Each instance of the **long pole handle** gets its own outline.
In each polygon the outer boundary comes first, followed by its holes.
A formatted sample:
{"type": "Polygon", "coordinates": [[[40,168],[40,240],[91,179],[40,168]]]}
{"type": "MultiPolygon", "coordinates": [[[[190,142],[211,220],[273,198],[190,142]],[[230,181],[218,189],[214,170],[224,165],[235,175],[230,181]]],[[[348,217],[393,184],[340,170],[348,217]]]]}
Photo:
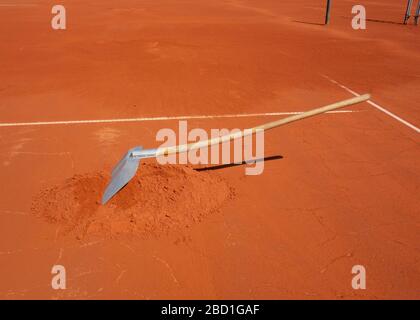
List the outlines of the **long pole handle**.
{"type": "Polygon", "coordinates": [[[167,155],[185,152],[222,143],[241,138],[245,136],[253,134],[261,130],[267,130],[271,129],[296,121],[334,110],[366,101],[370,99],[369,93],[356,97],[338,102],[325,106],[311,110],[306,112],[268,123],[249,129],[218,137],[203,141],[200,141],[193,143],[157,149],[156,156],[167,155]]]}

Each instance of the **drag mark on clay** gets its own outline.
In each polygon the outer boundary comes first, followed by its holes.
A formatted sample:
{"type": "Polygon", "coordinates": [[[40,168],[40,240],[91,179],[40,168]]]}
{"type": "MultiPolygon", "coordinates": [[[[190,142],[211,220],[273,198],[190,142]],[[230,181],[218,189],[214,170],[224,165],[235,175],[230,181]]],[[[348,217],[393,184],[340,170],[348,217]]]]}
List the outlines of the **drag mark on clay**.
{"type": "Polygon", "coordinates": [[[73,156],[72,153],[67,151],[59,152],[46,152],[24,151],[15,151],[20,149],[24,146],[22,145],[18,145],[13,147],[12,151],[3,153],[7,155],[6,160],[2,162],[4,166],[9,166],[11,163],[11,161],[14,157],[19,156],[26,156],[24,155],[33,156],[56,156],[61,157],[65,156],[69,157],[71,163],[71,167],[73,171],[75,167],[73,156]]]}
{"type": "Polygon", "coordinates": [[[24,3],[18,4],[12,3],[6,4],[8,3],[2,3],[4,4],[0,4],[0,7],[31,7],[38,6],[38,4],[22,4],[24,3]]]}
{"type": "Polygon", "coordinates": [[[24,250],[19,249],[18,250],[10,251],[6,251],[0,252],[0,255],[8,255],[20,253],[24,250]]]}
{"type": "Polygon", "coordinates": [[[119,284],[120,281],[123,276],[126,272],[128,270],[122,270],[119,274],[115,281],[117,285],[118,284],[119,284]]]}
{"type": "Polygon", "coordinates": [[[9,210],[0,210],[0,212],[1,212],[5,214],[19,215],[24,216],[29,214],[26,212],[21,211],[9,210]]]}
{"type": "Polygon", "coordinates": [[[321,273],[325,273],[331,265],[338,261],[342,259],[348,258],[352,258],[353,257],[353,253],[351,252],[348,253],[334,258],[319,272],[321,273]]]}
{"type": "Polygon", "coordinates": [[[173,270],[168,263],[164,260],[154,255],[153,258],[161,263],[167,268],[169,272],[171,277],[176,284],[179,285],[179,283],[177,279],[174,274],[173,270]]]}

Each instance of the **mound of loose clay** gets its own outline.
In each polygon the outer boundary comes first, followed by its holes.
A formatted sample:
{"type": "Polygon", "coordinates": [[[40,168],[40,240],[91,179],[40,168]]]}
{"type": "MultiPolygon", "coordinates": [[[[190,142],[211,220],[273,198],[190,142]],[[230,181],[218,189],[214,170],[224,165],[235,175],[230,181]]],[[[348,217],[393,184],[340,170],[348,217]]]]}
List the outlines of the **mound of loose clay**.
{"type": "Polygon", "coordinates": [[[60,234],[73,234],[79,239],[89,235],[104,237],[113,237],[124,234],[145,236],[150,235],[158,235],[171,229],[184,228],[202,220],[206,216],[218,210],[225,201],[232,197],[232,190],[224,180],[214,172],[197,171],[190,167],[183,166],[142,164],[136,176],[117,194],[105,205],[100,204],[101,196],[110,178],[108,174],[100,173],[80,175],[76,175],[60,185],[42,191],[33,202],[32,211],[36,215],[60,226],[60,234]]]}

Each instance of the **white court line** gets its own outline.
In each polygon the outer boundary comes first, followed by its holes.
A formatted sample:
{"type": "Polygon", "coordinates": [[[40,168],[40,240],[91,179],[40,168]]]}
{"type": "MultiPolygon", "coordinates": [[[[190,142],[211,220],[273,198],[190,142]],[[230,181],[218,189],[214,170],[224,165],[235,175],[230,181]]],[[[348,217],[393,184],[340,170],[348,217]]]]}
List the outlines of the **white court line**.
{"type": "Polygon", "coordinates": [[[0,4],[0,7],[19,7],[38,6],[38,4],[0,4]]]}
{"type": "MultiPolygon", "coordinates": [[[[292,115],[305,113],[303,112],[273,112],[271,113],[261,113],[239,114],[213,115],[200,115],[184,116],[152,117],[131,118],[111,119],[89,120],[81,120],[59,121],[26,122],[6,123],[0,123],[0,127],[32,126],[51,125],[60,125],[83,124],[111,123],[132,122],[154,121],[175,120],[203,119],[230,118],[252,117],[267,116],[292,115]]],[[[326,113],[347,113],[358,112],[360,111],[346,110],[342,110],[340,111],[331,111],[326,113]]]]}
{"type": "MultiPolygon", "coordinates": [[[[395,114],[384,108],[374,102],[370,100],[366,101],[366,102],[384,113],[391,117],[407,126],[412,129],[418,133],[420,133],[420,129],[414,125],[407,121],[401,118],[395,114]]],[[[325,75],[321,75],[324,77],[332,83],[340,87],[355,96],[361,96],[358,93],[350,89],[327,76],[325,75]]]]}

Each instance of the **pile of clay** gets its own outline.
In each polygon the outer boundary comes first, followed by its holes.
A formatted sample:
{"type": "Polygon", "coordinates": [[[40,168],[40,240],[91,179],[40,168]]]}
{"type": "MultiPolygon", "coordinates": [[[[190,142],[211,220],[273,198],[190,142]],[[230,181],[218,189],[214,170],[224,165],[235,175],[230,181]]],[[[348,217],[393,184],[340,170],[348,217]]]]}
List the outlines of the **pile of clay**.
{"type": "Polygon", "coordinates": [[[120,235],[157,236],[174,229],[187,228],[200,221],[207,216],[218,211],[225,202],[233,197],[233,190],[221,176],[211,171],[197,171],[188,166],[142,164],[135,177],[105,205],[101,205],[100,201],[103,192],[110,179],[109,173],[100,172],[93,174],[76,175],[59,185],[44,190],[33,200],[32,211],[35,215],[59,226],[59,235],[72,235],[79,239],[92,235],[104,238],[114,238],[120,235]]]}

